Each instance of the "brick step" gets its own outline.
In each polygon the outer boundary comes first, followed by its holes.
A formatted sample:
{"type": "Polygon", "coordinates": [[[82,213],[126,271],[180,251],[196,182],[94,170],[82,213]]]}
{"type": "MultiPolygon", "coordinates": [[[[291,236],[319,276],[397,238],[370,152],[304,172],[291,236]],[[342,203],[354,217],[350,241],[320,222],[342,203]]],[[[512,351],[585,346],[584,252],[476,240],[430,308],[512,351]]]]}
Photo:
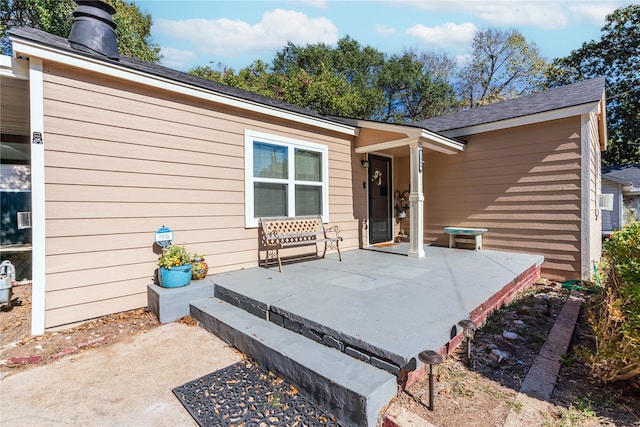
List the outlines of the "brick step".
{"type": "Polygon", "coordinates": [[[321,407],[345,424],[351,426],[375,426],[381,412],[397,394],[397,378],[390,373],[358,360],[344,353],[309,339],[304,336],[253,315],[242,309],[216,298],[207,298],[191,302],[191,315],[198,320],[205,329],[213,333],[254,360],[265,368],[272,371],[294,385],[303,396],[321,407]]]}

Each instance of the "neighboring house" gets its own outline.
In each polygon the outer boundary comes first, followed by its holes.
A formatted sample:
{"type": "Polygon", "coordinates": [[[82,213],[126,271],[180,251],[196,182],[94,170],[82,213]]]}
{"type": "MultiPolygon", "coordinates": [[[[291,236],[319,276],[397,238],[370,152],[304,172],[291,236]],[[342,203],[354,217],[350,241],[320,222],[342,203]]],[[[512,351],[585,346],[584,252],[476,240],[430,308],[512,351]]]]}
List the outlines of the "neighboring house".
{"type": "Polygon", "coordinates": [[[635,164],[631,165],[623,165],[602,167],[602,193],[612,198],[611,209],[602,210],[602,231],[605,236],[623,227],[626,223],[640,220],[640,165],[635,164]]]}
{"type": "Polygon", "coordinates": [[[22,89],[19,108],[28,112],[8,135],[2,122],[2,144],[15,136],[30,148],[33,240],[33,332],[147,305],[147,285],[152,281],[157,258],[153,243],[155,230],[165,225],[173,230],[175,243],[184,243],[191,252],[205,253],[212,274],[258,266],[258,216],[319,214],[332,225],[340,226],[345,251],[397,239],[401,232],[410,243],[408,256],[424,257],[424,244],[447,245],[444,226],[480,226],[489,228],[483,248],[544,254],[543,276],[560,279],[587,278],[600,253],[600,216],[597,208],[601,150],[605,148],[604,79],[597,79],[408,126],[324,116],[309,110],[131,58],[111,59],[74,49],[67,40],[34,29],[20,28],[10,32],[15,58],[0,58],[2,82],[15,80],[22,89]]]}

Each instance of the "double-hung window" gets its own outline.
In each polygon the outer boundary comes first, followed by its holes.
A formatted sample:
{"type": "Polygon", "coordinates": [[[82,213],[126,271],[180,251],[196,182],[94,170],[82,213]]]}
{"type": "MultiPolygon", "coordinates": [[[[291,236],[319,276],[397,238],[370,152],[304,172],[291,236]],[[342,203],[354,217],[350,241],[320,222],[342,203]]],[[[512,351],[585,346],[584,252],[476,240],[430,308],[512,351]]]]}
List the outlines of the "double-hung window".
{"type": "Polygon", "coordinates": [[[325,145],[250,131],[245,131],[245,222],[247,227],[256,227],[260,217],[272,217],[321,215],[324,221],[328,223],[328,151],[325,145]]]}

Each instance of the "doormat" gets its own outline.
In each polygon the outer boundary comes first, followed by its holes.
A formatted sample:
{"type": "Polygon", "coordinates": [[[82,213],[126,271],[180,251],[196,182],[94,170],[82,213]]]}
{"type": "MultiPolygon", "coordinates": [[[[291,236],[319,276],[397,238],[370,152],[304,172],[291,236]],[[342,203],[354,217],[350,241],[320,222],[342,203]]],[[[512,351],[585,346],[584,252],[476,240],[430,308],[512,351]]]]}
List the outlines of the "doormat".
{"type": "Polygon", "coordinates": [[[388,243],[382,243],[372,245],[375,247],[385,247],[398,245],[398,243],[392,242],[386,242],[388,243]]]}
{"type": "Polygon", "coordinates": [[[175,395],[194,419],[201,426],[315,426],[342,426],[334,417],[301,396],[295,388],[274,374],[261,368],[254,361],[245,360],[187,383],[172,390],[175,395]]]}

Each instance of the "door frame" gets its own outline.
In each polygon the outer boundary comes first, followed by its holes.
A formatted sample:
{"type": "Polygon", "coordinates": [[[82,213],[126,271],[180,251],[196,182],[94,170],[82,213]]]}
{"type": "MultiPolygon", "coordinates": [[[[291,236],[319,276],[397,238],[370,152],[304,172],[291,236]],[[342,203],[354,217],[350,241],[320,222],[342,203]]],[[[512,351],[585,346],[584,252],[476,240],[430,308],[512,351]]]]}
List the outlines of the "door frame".
{"type": "Polygon", "coordinates": [[[394,240],[394,232],[393,197],[393,167],[394,159],[392,155],[377,153],[367,153],[367,159],[369,162],[369,167],[367,170],[367,216],[368,230],[367,237],[369,246],[370,245],[394,240]],[[388,224],[388,228],[387,232],[389,238],[386,240],[373,242],[372,234],[373,232],[371,217],[371,203],[372,199],[371,194],[372,189],[371,180],[371,157],[376,157],[388,162],[389,169],[388,178],[388,204],[387,208],[388,224]]]}

